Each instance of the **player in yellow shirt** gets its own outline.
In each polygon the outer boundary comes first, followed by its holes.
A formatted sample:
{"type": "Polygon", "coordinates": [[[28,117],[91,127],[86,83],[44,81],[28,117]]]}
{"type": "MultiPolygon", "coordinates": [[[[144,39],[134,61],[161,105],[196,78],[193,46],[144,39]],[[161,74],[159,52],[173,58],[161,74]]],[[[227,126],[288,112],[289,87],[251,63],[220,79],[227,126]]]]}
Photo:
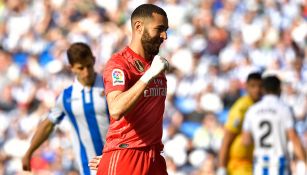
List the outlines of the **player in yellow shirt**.
{"type": "Polygon", "coordinates": [[[246,88],[247,94],[239,98],[230,109],[228,117],[224,127],[224,136],[220,152],[219,153],[219,166],[218,170],[217,175],[252,175],[253,146],[246,147],[241,143],[242,136],[241,134],[243,121],[248,108],[261,98],[261,73],[252,73],[248,75],[246,83],[246,88]]]}

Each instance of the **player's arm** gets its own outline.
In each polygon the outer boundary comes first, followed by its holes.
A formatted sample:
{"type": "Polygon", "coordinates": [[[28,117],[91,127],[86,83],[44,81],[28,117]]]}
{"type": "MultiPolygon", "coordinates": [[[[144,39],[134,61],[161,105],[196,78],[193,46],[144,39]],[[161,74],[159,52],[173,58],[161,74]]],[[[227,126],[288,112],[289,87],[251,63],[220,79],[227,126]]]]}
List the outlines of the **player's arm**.
{"type": "Polygon", "coordinates": [[[302,145],[300,141],[299,136],[298,136],[294,126],[294,114],[291,108],[286,108],[285,112],[283,112],[285,121],[286,131],[287,136],[290,142],[291,141],[293,143],[294,149],[294,153],[297,157],[300,160],[306,162],[306,155],[302,145]]]}
{"type": "Polygon", "coordinates": [[[98,156],[97,156],[91,159],[89,162],[88,166],[89,166],[91,170],[98,170],[98,168],[100,161],[102,157],[102,155],[98,156]]]}
{"type": "Polygon", "coordinates": [[[57,99],[54,109],[53,107],[47,118],[40,122],[33,136],[29,147],[22,159],[22,165],[24,170],[30,171],[31,169],[30,162],[32,155],[35,151],[49,136],[53,130],[56,124],[60,123],[63,119],[65,115],[63,111],[62,98],[63,100],[63,93],[62,95],[61,93],[57,99]]]}
{"type": "Polygon", "coordinates": [[[253,143],[253,139],[251,133],[248,131],[243,131],[242,136],[242,141],[243,145],[248,146],[252,145],[253,143]]]}
{"type": "Polygon", "coordinates": [[[306,154],[301,143],[299,138],[294,128],[289,128],[287,131],[287,135],[289,139],[293,144],[294,148],[294,152],[298,159],[302,161],[306,162],[306,154]]]}
{"type": "Polygon", "coordinates": [[[134,85],[128,90],[124,92],[120,91],[114,91],[110,92],[107,96],[107,99],[109,110],[110,115],[113,119],[118,120],[127,112],[134,106],[137,101],[137,100],[143,93],[147,85],[147,83],[145,83],[139,80],[140,81],[137,81],[135,85],[134,85]]]}
{"type": "Polygon", "coordinates": [[[228,118],[224,127],[224,136],[222,142],[221,148],[219,154],[219,159],[218,166],[219,166],[218,170],[217,175],[223,175],[227,174],[226,168],[229,160],[230,150],[231,146],[237,135],[240,131],[239,130],[239,125],[242,123],[239,110],[240,105],[236,104],[230,110],[228,118]]]}
{"type": "Polygon", "coordinates": [[[147,86],[147,85],[152,79],[163,71],[168,68],[168,63],[165,59],[158,56],[156,56],[153,60],[151,66],[144,74],[131,88],[126,91],[122,92],[123,91],[113,91],[107,94],[107,99],[109,110],[110,115],[113,119],[118,120],[126,113],[131,109],[133,108],[137,101],[143,93],[143,92],[147,86]]]}
{"type": "Polygon", "coordinates": [[[294,148],[294,153],[298,159],[298,161],[296,163],[296,173],[299,174],[305,174],[306,172],[306,154],[301,143],[299,138],[294,128],[292,128],[287,130],[287,135],[289,139],[293,144],[294,148]]]}
{"type": "Polygon", "coordinates": [[[28,149],[25,155],[23,156],[22,161],[23,170],[30,171],[31,169],[30,162],[32,155],[37,148],[48,138],[51,132],[52,132],[55,125],[55,124],[50,121],[49,119],[45,119],[39,124],[37,129],[31,141],[30,147],[28,149]]]}
{"type": "Polygon", "coordinates": [[[228,161],[229,157],[230,147],[234,140],[237,135],[237,134],[233,132],[226,128],[225,127],[224,134],[224,135],[221,148],[219,154],[219,167],[227,169],[226,168],[228,161]]]}

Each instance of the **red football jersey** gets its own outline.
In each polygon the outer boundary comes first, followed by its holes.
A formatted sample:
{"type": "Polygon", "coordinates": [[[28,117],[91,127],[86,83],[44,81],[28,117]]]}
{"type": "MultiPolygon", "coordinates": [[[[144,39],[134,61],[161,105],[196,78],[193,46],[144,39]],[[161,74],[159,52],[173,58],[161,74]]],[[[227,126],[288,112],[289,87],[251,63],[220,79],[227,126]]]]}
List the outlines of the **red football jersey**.
{"type": "MultiPolygon", "coordinates": [[[[125,115],[118,121],[111,119],[109,128],[106,139],[106,144],[103,151],[106,152],[117,149],[126,148],[137,148],[157,144],[161,144],[163,115],[165,106],[165,100],[167,92],[165,75],[161,73],[149,83],[138,101],[131,111],[125,115]]],[[[134,52],[128,47],[127,47],[112,57],[107,63],[103,74],[104,78],[105,89],[106,95],[111,92],[117,90],[122,91],[126,91],[132,87],[140,78],[150,66],[150,63],[142,57],[134,52]]]]}

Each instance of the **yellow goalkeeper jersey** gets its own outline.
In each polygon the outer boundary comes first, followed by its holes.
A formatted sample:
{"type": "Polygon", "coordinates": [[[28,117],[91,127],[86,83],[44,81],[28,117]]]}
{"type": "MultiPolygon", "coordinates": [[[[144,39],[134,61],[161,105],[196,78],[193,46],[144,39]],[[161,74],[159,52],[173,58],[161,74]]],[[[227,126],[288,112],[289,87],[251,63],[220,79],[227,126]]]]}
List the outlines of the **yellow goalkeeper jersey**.
{"type": "Polygon", "coordinates": [[[253,100],[248,96],[243,96],[236,101],[232,107],[229,112],[228,118],[226,122],[225,127],[226,128],[232,132],[237,134],[236,138],[235,138],[230,147],[229,157],[229,161],[227,166],[228,172],[231,175],[238,175],[236,174],[245,175],[251,175],[252,173],[252,166],[253,150],[253,146],[247,147],[245,147],[242,143],[242,133],[241,135],[243,121],[248,108],[254,104],[253,100]]]}

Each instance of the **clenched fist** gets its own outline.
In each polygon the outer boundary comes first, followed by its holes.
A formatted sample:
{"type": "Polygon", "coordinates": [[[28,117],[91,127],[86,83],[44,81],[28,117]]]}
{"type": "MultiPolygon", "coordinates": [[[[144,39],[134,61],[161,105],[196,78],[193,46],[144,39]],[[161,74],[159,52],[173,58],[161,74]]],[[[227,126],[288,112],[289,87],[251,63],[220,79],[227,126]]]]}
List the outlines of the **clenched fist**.
{"type": "Polygon", "coordinates": [[[163,71],[168,69],[169,65],[168,61],[164,58],[159,56],[160,55],[156,55],[153,60],[151,64],[151,66],[145,73],[141,78],[141,82],[142,81],[146,83],[147,83],[153,78],[160,74],[163,71]]]}

